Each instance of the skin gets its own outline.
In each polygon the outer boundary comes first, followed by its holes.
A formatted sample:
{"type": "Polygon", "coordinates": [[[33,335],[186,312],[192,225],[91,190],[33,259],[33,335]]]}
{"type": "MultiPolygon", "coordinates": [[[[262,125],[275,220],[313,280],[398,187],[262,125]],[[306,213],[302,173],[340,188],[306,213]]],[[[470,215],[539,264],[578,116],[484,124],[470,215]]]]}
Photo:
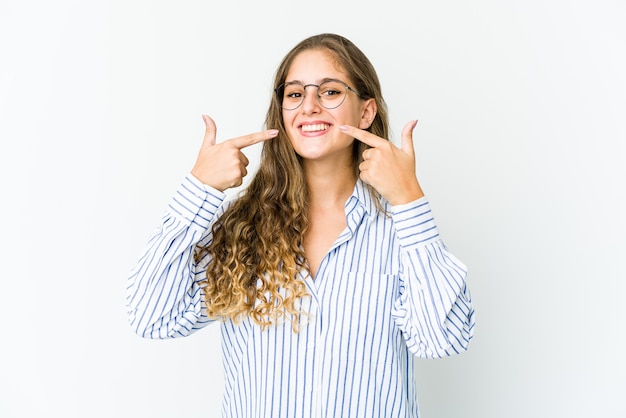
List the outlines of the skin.
{"type": "Polygon", "coordinates": [[[424,196],[423,192],[415,174],[415,157],[413,144],[412,133],[418,121],[414,120],[407,123],[403,129],[401,147],[397,147],[392,143],[368,132],[349,126],[341,126],[340,129],[371,147],[363,152],[364,161],[359,165],[361,180],[372,186],[393,206],[409,203],[424,196]]]}
{"type": "MultiPolygon", "coordinates": [[[[316,165],[322,165],[325,170],[336,165],[347,168],[351,162],[352,156],[352,144],[354,139],[337,128],[342,125],[350,125],[365,129],[370,126],[376,112],[375,99],[362,100],[355,94],[349,91],[342,105],[334,109],[326,109],[321,106],[317,97],[317,87],[309,86],[306,90],[304,101],[296,110],[283,110],[282,114],[286,130],[294,149],[303,159],[304,169],[307,174],[311,171],[317,171],[316,165]],[[313,129],[320,126],[327,128],[320,130],[308,131],[304,128],[313,129]]],[[[286,82],[299,81],[304,84],[318,84],[325,78],[337,79],[351,85],[355,85],[343,70],[337,67],[328,52],[317,50],[309,50],[301,53],[294,59],[286,76],[286,82]]]]}
{"type": "Polygon", "coordinates": [[[202,144],[191,174],[203,183],[223,192],[227,189],[241,185],[247,172],[246,166],[250,163],[244,154],[241,149],[272,138],[278,134],[278,130],[270,130],[254,133],[224,141],[218,144],[216,142],[216,124],[208,115],[202,115],[206,128],[202,144]]]}
{"type": "MultiPolygon", "coordinates": [[[[363,154],[364,161],[360,165],[360,179],[373,187],[392,205],[406,204],[424,196],[415,173],[415,160],[412,133],[418,121],[410,121],[403,129],[400,147],[365,130],[370,126],[376,114],[377,108],[374,99],[363,100],[350,91],[342,105],[334,109],[324,109],[317,100],[317,87],[307,87],[304,102],[296,110],[282,111],[286,130],[294,149],[302,158],[304,170],[310,192],[309,227],[303,241],[311,275],[315,277],[322,260],[338,236],[346,227],[344,204],[355,188],[356,179],[352,166],[352,145],[354,140],[358,140],[370,146],[363,154]]],[[[220,191],[241,185],[247,170],[248,160],[242,152],[243,148],[273,138],[278,134],[276,130],[263,131],[216,143],[216,125],[210,117],[203,115],[206,131],[192,174],[202,182],[220,191]]],[[[353,87],[352,82],[345,71],[338,67],[327,51],[309,50],[301,53],[295,58],[287,74],[286,81],[300,81],[304,84],[318,84],[325,78],[339,79],[353,87]]]]}

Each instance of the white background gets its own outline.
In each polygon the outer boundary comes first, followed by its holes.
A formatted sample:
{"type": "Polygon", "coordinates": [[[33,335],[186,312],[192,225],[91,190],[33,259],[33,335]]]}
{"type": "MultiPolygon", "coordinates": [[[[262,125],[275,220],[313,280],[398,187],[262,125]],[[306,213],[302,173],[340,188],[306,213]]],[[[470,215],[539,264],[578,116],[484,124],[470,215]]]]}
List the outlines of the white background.
{"type": "MultiPolygon", "coordinates": [[[[360,46],[378,69],[397,141],[401,128],[411,118],[421,119],[414,133],[418,175],[434,209],[444,241],[470,267],[469,282],[477,312],[476,336],[468,353],[443,360],[419,360],[419,396],[423,418],[626,417],[625,313],[626,193],[626,7],[624,1],[490,0],[307,2],[281,1],[0,1],[0,180],[1,184],[0,379],[0,417],[219,417],[222,378],[218,326],[174,342],[144,340],[132,334],[125,315],[124,292],[127,276],[173,192],[192,165],[204,132],[201,113],[210,114],[217,122],[219,140],[262,130],[274,71],[283,55],[305,36],[328,31],[343,34],[360,46]]],[[[259,148],[246,150],[253,161],[259,148]]]]}

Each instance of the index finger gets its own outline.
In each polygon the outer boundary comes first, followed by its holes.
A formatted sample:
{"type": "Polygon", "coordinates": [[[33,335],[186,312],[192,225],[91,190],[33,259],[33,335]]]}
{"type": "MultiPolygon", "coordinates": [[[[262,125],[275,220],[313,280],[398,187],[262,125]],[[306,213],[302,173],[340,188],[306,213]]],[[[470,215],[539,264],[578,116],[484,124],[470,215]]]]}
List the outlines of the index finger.
{"type": "Polygon", "coordinates": [[[338,126],[340,130],[371,147],[375,148],[389,143],[389,141],[385,139],[379,137],[367,131],[359,129],[355,127],[347,125],[338,126]]]}
{"type": "Polygon", "coordinates": [[[237,148],[241,149],[269,139],[273,138],[278,135],[278,130],[272,129],[273,130],[268,130],[230,139],[228,141],[233,143],[237,148]]]}

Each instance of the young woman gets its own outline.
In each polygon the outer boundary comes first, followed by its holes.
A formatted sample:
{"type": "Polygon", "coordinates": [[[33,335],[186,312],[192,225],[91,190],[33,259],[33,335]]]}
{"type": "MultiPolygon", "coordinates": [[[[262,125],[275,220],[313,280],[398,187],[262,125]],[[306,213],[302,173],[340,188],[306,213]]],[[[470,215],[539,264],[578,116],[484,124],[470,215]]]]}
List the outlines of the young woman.
{"type": "Polygon", "coordinates": [[[330,33],[306,38],[287,54],[278,68],[274,83],[275,91],[265,120],[268,130],[216,143],[216,126],[208,116],[203,116],[207,129],[195,166],[180,186],[129,279],[127,302],[130,325],[139,336],[150,338],[184,337],[217,320],[221,323],[225,384],[222,410],[225,417],[418,417],[413,357],[438,358],[466,350],[473,335],[474,313],[465,280],[467,268],[444,247],[428,203],[416,177],[412,135],[416,120],[405,125],[400,148],[390,142],[386,107],[376,72],[366,56],[349,40],[330,33]],[[244,193],[227,203],[223,191],[242,184],[248,162],[241,148],[264,141],[259,169],[244,193]]]}

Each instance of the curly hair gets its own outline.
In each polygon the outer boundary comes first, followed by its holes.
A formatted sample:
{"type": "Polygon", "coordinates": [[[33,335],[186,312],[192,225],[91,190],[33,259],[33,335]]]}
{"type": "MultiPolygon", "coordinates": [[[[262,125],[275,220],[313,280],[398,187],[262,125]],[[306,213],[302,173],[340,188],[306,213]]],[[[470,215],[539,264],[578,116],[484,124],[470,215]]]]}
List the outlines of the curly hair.
{"type": "MultiPolygon", "coordinates": [[[[212,227],[212,241],[205,247],[198,247],[196,260],[209,253],[210,261],[207,267],[204,293],[208,317],[215,319],[240,321],[244,316],[248,316],[264,329],[285,319],[291,321],[293,331],[298,332],[302,317],[308,315],[302,308],[301,299],[308,295],[301,272],[308,267],[303,247],[303,237],[308,227],[309,194],[300,158],[295,152],[287,135],[283,119],[280,98],[274,93],[265,120],[265,127],[279,130],[278,136],[263,144],[259,168],[245,191],[229,206],[212,227]]],[[[314,49],[326,51],[347,74],[362,98],[375,98],[378,112],[368,131],[387,139],[389,132],[387,110],[376,71],[367,57],[350,41],[342,36],[327,33],[306,38],[298,44],[284,57],[275,74],[274,91],[283,83],[294,59],[301,52],[314,49]]],[[[368,147],[359,141],[354,141],[353,150],[354,169],[357,177],[363,151],[368,147]]],[[[369,192],[378,197],[377,192],[369,186],[369,192]]]]}

